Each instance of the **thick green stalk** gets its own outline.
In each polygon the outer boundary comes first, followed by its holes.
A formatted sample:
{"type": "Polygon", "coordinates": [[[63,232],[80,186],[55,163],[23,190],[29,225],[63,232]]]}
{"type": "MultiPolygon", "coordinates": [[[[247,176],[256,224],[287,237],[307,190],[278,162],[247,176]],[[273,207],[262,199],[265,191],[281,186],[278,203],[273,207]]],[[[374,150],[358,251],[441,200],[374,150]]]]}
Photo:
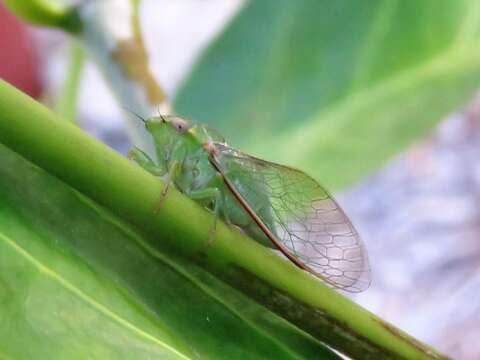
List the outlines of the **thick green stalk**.
{"type": "Polygon", "coordinates": [[[89,137],[79,129],[4,82],[0,82],[0,141],[23,156],[153,236],[162,234],[163,246],[171,251],[191,257],[193,261],[199,261],[222,277],[310,334],[353,358],[385,359],[390,358],[423,359],[443,358],[443,356],[382,320],[326,286],[320,281],[279,257],[269,250],[220,223],[215,241],[211,245],[206,245],[212,220],[210,214],[173,189],[169,192],[159,213],[154,212],[163,185],[154,177],[101,143],[89,137]]]}

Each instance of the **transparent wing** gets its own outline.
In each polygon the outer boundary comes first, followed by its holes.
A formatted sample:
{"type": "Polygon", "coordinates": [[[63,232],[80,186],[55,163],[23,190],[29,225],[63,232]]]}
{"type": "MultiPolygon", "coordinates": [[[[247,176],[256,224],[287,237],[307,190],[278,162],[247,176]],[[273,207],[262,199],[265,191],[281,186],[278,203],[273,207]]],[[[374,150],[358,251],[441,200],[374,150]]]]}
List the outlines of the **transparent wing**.
{"type": "Polygon", "coordinates": [[[363,291],[370,285],[370,271],[366,250],[356,230],[346,215],[329,193],[313,179],[301,171],[255,158],[242,153],[223,144],[216,144],[219,153],[213,157],[218,169],[234,189],[243,199],[245,203],[253,208],[258,204],[257,199],[267,196],[271,207],[269,219],[259,217],[263,226],[266,226],[275,237],[287,253],[286,255],[299,266],[316,275],[334,287],[351,292],[363,291]]]}

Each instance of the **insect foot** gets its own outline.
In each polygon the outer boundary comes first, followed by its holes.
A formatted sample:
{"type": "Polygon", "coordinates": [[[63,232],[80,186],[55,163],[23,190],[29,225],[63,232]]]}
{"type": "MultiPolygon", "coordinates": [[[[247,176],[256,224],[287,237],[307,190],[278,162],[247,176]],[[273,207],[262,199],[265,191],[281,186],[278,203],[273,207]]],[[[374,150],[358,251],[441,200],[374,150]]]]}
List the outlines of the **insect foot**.
{"type": "Polygon", "coordinates": [[[130,149],[127,155],[127,159],[131,161],[135,161],[136,158],[135,149],[130,149]]]}
{"type": "Polygon", "coordinates": [[[216,237],[216,226],[212,226],[212,227],[209,231],[208,241],[207,242],[207,246],[211,246],[213,243],[216,237]]]}
{"type": "Polygon", "coordinates": [[[162,190],[159,198],[157,203],[154,208],[154,213],[156,214],[160,211],[163,206],[169,187],[169,183],[167,183],[162,190]]]}

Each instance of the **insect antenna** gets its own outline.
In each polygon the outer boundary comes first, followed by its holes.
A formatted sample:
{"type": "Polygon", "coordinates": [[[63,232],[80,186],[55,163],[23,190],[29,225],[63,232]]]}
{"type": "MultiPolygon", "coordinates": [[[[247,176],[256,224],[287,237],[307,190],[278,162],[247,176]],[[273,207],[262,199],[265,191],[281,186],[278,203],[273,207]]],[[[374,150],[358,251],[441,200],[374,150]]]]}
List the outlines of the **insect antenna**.
{"type": "Polygon", "coordinates": [[[147,123],[147,120],[135,112],[127,108],[123,107],[122,107],[123,109],[133,115],[139,119],[145,124],[147,123]]]}
{"type": "Polygon", "coordinates": [[[157,104],[157,111],[160,118],[163,122],[167,122],[167,121],[164,115],[162,115],[160,108],[160,104],[161,103],[157,104]]]}

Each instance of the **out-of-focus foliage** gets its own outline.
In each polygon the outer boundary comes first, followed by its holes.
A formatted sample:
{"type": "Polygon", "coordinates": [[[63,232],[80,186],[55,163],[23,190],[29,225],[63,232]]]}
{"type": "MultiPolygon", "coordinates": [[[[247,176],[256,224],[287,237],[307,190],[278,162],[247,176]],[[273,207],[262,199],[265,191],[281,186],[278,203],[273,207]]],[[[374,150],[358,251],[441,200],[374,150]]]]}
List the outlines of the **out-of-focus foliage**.
{"type": "Polygon", "coordinates": [[[370,1],[267,0],[248,2],[240,14],[206,52],[191,74],[176,98],[176,108],[179,113],[208,123],[222,131],[231,143],[245,151],[276,161],[290,164],[311,173],[328,186],[336,188],[351,182],[378,166],[409,143],[425,135],[445,115],[469,99],[480,83],[480,60],[479,43],[480,5],[476,0],[414,1],[375,0],[370,1]]]}
{"type": "Polygon", "coordinates": [[[4,147],[0,146],[0,318],[0,359],[83,359],[87,358],[116,359],[179,359],[192,358],[225,359],[261,358],[272,359],[314,358],[337,359],[322,344],[192,264],[181,260],[167,257],[152,249],[152,242],[160,241],[141,237],[128,225],[82,197],[60,181],[37,168],[4,147]]]}

